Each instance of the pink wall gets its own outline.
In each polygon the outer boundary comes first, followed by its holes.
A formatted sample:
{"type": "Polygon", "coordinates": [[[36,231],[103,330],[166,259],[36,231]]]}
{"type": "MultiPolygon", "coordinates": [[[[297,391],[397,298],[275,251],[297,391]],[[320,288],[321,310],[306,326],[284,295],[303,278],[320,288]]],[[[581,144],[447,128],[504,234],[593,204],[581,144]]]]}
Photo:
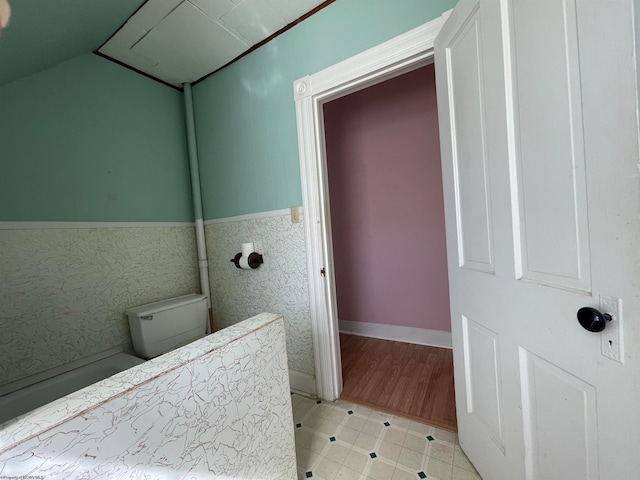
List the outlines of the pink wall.
{"type": "Polygon", "coordinates": [[[339,319],[450,331],[450,319],[442,190],[434,70],[431,65],[326,104],[324,108],[334,253],[339,319]]]}

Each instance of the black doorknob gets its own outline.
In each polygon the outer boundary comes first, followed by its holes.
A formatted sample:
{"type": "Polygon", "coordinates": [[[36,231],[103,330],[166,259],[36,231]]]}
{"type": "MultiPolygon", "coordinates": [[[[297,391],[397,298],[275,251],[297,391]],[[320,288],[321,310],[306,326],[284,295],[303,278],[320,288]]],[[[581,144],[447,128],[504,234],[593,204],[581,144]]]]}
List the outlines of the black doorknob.
{"type": "Polygon", "coordinates": [[[591,332],[600,332],[604,330],[607,324],[612,318],[610,314],[602,313],[596,309],[589,307],[583,307],[578,310],[577,315],[578,321],[582,327],[591,332]]]}

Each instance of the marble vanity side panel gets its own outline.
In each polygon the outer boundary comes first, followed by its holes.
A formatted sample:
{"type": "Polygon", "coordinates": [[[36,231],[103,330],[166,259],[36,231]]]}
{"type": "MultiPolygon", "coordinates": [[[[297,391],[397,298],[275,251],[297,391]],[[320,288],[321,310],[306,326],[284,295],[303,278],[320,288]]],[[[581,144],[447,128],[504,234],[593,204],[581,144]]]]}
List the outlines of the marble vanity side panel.
{"type": "Polygon", "coordinates": [[[234,324],[260,312],[267,311],[283,314],[285,320],[287,347],[290,369],[311,376],[315,375],[313,346],[310,311],[305,236],[303,223],[292,223],[290,215],[281,215],[211,224],[205,226],[213,314],[217,330],[234,324]],[[243,242],[254,242],[256,251],[264,255],[264,264],[255,270],[239,270],[229,261],[239,252],[243,242]]]}
{"type": "Polygon", "coordinates": [[[262,313],[216,333],[202,338],[182,347],[128,369],[68,395],[0,425],[0,453],[12,446],[69,420],[79,414],[121,395],[127,391],[151,380],[159,375],[167,373],[228,344],[274,321],[282,319],[280,314],[262,313]]]}
{"type": "Polygon", "coordinates": [[[0,477],[41,476],[50,480],[59,479],[129,478],[250,479],[276,480],[296,478],[294,437],[283,320],[279,319],[134,388],[53,428],[14,446],[0,454],[0,477]]]}
{"type": "Polygon", "coordinates": [[[163,299],[199,291],[199,286],[194,226],[145,227],[49,228],[16,230],[0,229],[0,364],[0,386],[116,347],[131,351],[129,328],[125,312],[127,308],[163,299]]]}

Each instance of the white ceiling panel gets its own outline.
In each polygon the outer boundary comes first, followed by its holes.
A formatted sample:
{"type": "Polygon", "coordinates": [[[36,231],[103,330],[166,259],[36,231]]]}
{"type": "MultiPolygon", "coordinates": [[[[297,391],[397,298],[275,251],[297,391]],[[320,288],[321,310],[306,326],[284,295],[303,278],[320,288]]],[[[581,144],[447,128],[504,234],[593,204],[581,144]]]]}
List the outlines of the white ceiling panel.
{"type": "Polygon", "coordinates": [[[134,24],[145,31],[149,31],[165,17],[173,11],[173,10],[185,0],[155,0],[151,2],[147,2],[130,18],[129,22],[134,24]]]}
{"type": "Polygon", "coordinates": [[[198,9],[188,2],[184,2],[165,18],[134,46],[132,50],[158,62],[158,74],[161,75],[165,72],[183,76],[185,82],[192,82],[217,69],[246,50],[250,46],[243,42],[205,15],[198,9]]]}
{"type": "Polygon", "coordinates": [[[148,0],[98,51],[103,54],[167,83],[177,86],[195,81],[227,64],[254,45],[262,41],[320,4],[323,0],[148,0]]]}
{"type": "Polygon", "coordinates": [[[243,0],[189,0],[194,5],[204,12],[207,16],[216,21],[236,7],[237,5],[241,4],[243,0]]]}
{"type": "Polygon", "coordinates": [[[268,5],[262,0],[246,0],[221,18],[223,22],[244,38],[248,40],[252,45],[258,43],[276,32],[288,23],[281,17],[268,5]]]}
{"type": "Polygon", "coordinates": [[[264,0],[268,5],[286,21],[286,25],[296,20],[322,3],[324,0],[264,0]]]}
{"type": "Polygon", "coordinates": [[[131,22],[127,22],[105,45],[99,49],[99,52],[142,71],[151,74],[158,62],[130,50],[131,46],[140,40],[147,32],[147,31],[138,27],[131,22]]]}

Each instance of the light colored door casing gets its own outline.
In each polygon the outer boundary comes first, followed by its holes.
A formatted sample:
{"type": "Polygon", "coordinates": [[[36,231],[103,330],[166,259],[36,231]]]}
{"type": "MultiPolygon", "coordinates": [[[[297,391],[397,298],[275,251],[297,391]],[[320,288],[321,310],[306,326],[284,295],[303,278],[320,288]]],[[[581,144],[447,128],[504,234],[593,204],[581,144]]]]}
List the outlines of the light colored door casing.
{"type": "Polygon", "coordinates": [[[329,204],[322,105],[327,102],[410,71],[433,62],[433,46],[447,13],[440,17],[369,50],[314,74],[298,79],[294,84],[298,138],[309,278],[311,317],[318,397],[329,400],[337,399],[342,391],[342,377],[339,344],[337,310],[329,212],[329,204]]]}

